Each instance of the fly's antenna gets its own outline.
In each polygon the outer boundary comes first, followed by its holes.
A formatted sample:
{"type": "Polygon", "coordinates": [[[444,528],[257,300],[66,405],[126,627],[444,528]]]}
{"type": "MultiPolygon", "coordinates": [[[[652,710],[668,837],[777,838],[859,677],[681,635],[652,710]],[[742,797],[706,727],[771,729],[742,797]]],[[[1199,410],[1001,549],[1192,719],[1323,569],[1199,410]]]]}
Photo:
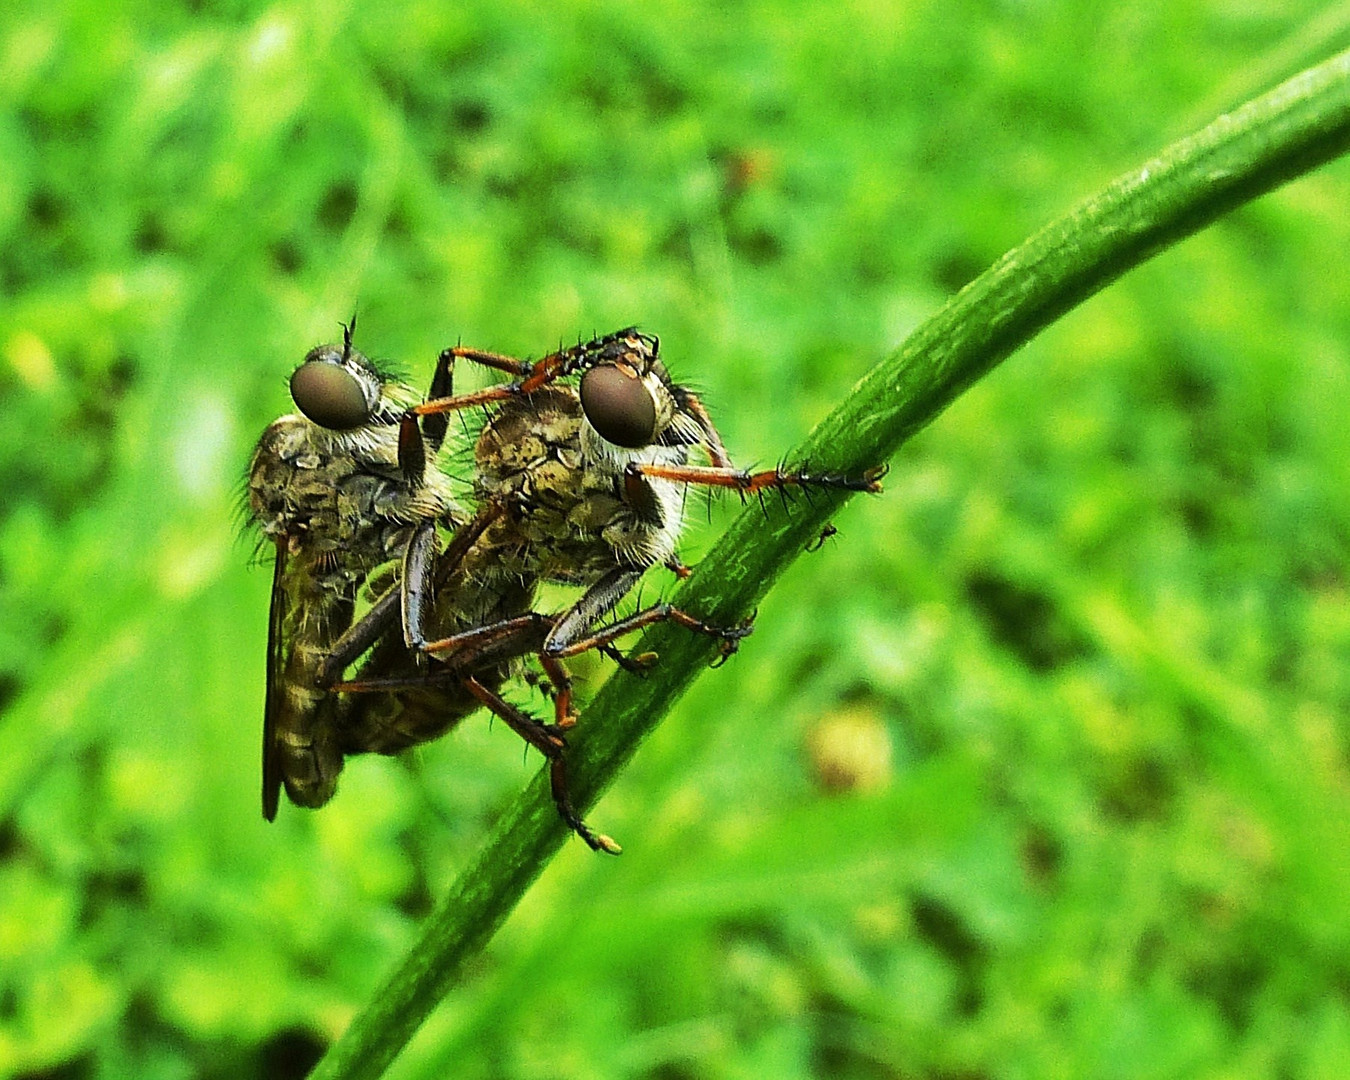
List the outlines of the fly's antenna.
{"type": "Polygon", "coordinates": [[[341,324],[343,328],[343,350],[342,359],[345,361],[349,359],[352,347],[352,343],[357,323],[357,311],[354,309],[349,323],[341,324]]]}

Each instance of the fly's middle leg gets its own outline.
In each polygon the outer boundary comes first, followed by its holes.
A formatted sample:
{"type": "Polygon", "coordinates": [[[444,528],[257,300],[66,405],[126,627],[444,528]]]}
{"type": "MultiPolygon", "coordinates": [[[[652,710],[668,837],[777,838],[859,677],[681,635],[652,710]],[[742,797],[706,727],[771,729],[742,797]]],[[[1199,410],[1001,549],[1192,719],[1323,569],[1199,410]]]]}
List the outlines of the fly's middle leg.
{"type": "MultiPolygon", "coordinates": [[[[738,650],[740,641],[753,632],[753,615],[730,627],[711,624],[667,603],[662,602],[612,623],[596,632],[570,640],[553,642],[551,648],[544,655],[558,659],[564,659],[592,649],[604,650],[620,637],[659,622],[671,621],[692,631],[717,639],[719,654],[712,666],[719,666],[738,650]]],[[[647,653],[635,660],[643,671],[656,661],[654,654],[647,653]]]]}
{"type": "MultiPolygon", "coordinates": [[[[543,644],[540,655],[559,660],[593,649],[605,650],[617,638],[658,622],[672,621],[692,631],[717,639],[719,643],[719,665],[736,651],[740,641],[752,632],[753,617],[729,627],[714,625],[668,603],[658,603],[595,631],[596,624],[609,613],[635,585],[643,571],[618,567],[604,575],[555,623],[543,644]]],[[[636,661],[644,668],[649,667],[656,657],[646,654],[636,661]]]]}

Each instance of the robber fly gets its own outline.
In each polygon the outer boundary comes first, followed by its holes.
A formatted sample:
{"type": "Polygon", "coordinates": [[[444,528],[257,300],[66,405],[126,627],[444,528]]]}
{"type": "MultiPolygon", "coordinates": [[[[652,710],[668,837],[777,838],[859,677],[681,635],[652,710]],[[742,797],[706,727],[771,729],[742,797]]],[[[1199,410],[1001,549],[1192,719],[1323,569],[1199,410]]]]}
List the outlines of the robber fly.
{"type": "Polygon", "coordinates": [[[659,603],[596,630],[650,567],[662,563],[683,577],[689,572],[676,558],[689,484],[729,488],[745,496],[772,490],[823,488],[876,492],[884,469],[872,469],[857,477],[777,469],[752,473],[734,467],[704,406],[693,392],[673,382],[660,357],[658,338],[630,328],[551,354],[534,363],[458,346],[441,353],[432,386],[451,387],[455,360],[467,360],[514,376],[511,381],[467,394],[434,398],[410,410],[402,424],[400,459],[410,476],[417,476],[425,457],[424,441],[436,446],[450,412],[478,407],[491,409],[475,444],[473,537],[459,533],[453,573],[487,595],[512,595],[497,611],[519,611],[419,645],[425,653],[452,666],[452,672],[400,678],[360,678],[338,686],[345,691],[407,690],[448,681],[466,688],[550,760],[553,797],[565,821],[594,849],[617,852],[617,844],[585,827],[570,806],[564,771],[564,733],[576,722],[571,707],[571,682],[562,661],[590,649],[604,650],[627,668],[641,665],[612,651],[615,638],[665,619],[718,639],[723,659],[750,630],[749,622],[730,627],[715,627],[669,604],[659,603]],[[466,668],[480,664],[490,650],[534,648],[554,691],[554,724],[544,725],[514,707],[466,668]],[[535,588],[545,581],[582,586],[583,596],[559,615],[532,611],[535,588]],[[689,464],[691,450],[709,459],[707,465],[689,464]]]}
{"type": "MultiPolygon", "coordinates": [[[[446,431],[444,423],[423,429],[418,440],[423,466],[414,470],[398,446],[402,417],[421,395],[380,370],[352,346],[354,317],[340,344],[312,348],[290,378],[290,390],[298,412],[275,420],[262,434],[248,471],[248,512],[253,523],[276,548],[269,620],[263,759],[263,814],[274,820],[282,786],[295,804],[317,808],[332,798],[345,753],[367,750],[349,736],[349,703],[327,688],[325,671],[352,661],[374,641],[388,612],[396,613],[403,628],[401,641],[420,641],[438,526],[455,528],[468,517],[451,499],[447,477],[425,464],[428,451],[434,456],[446,431]],[[358,593],[373,572],[394,560],[402,565],[396,582],[362,622],[353,624],[358,593]]],[[[432,394],[448,390],[433,383],[432,394]]]]}

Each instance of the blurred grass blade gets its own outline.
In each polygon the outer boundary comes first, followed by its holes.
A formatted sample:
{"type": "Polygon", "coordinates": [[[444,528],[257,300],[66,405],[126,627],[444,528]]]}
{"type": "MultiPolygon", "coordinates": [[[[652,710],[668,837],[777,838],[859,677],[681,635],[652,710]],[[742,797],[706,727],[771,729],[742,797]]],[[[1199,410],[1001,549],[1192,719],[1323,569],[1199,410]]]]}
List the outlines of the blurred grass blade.
{"type": "MultiPolygon", "coordinates": [[[[887,459],[977,379],[1059,316],[1128,270],[1234,208],[1333,158],[1350,146],[1350,51],[1314,67],[1161,152],[1005,255],[918,329],[897,352],[874,369],[808,439],[795,458],[819,468],[854,472],[887,459]]],[[[516,803],[431,917],[421,939],[312,1074],[318,1080],[378,1077],[456,980],[464,962],[484,945],[565,837],[540,776],[516,803]]],[[[640,648],[659,651],[663,661],[650,679],[613,678],[589,705],[571,757],[578,805],[587,807],[712,655],[708,639],[660,627],[645,637],[640,648]]],[[[786,513],[772,503],[742,513],[679,595],[681,606],[724,624],[744,615],[843,501],[837,494],[822,494],[786,513]]]]}

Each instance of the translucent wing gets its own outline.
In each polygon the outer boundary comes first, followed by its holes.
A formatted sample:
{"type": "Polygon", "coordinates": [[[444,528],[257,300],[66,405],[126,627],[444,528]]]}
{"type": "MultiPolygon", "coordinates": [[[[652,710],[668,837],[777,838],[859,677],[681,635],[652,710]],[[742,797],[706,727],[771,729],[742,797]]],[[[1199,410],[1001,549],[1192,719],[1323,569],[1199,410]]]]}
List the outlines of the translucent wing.
{"type": "Polygon", "coordinates": [[[287,603],[284,582],[287,561],[288,537],[282,536],[277,541],[269,616],[267,652],[265,713],[263,734],[262,805],[264,818],[270,822],[276,817],[282,780],[282,773],[276,741],[277,721],[283,691],[282,668],[284,653],[282,635],[287,603]]]}

